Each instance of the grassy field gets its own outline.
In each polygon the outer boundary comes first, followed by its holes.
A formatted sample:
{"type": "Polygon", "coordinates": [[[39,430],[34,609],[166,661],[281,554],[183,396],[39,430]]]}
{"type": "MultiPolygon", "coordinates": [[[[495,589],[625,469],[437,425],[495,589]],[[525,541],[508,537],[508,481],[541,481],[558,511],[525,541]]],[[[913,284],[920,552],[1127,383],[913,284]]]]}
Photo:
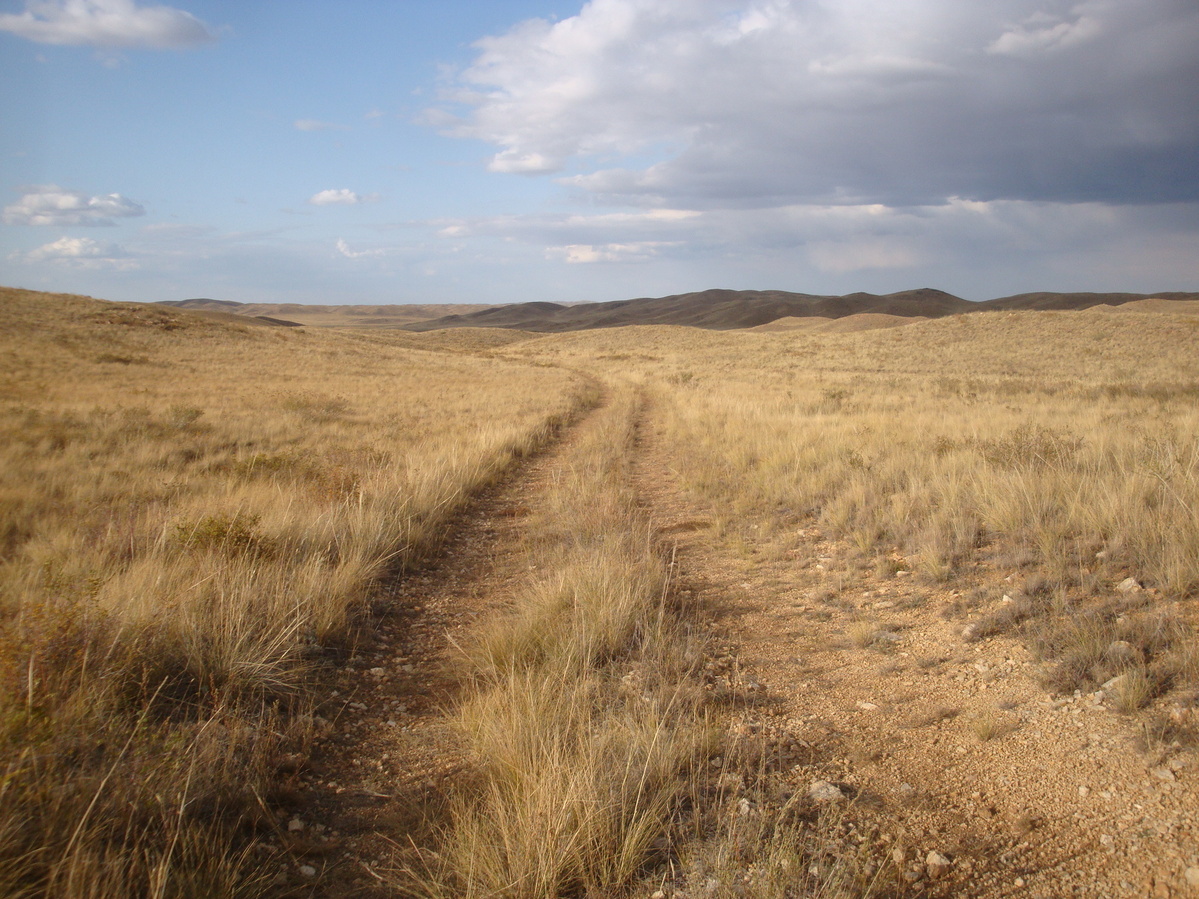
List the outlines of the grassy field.
{"type": "Polygon", "coordinates": [[[311,729],[305,684],[352,639],[375,582],[436,544],[447,518],[465,498],[540,444],[591,395],[573,374],[470,355],[484,349],[471,333],[423,340],[412,335],[332,333],[220,323],[176,311],[6,290],[0,298],[0,762],[0,893],[95,896],[231,894],[255,890],[256,866],[230,854],[226,834],[264,812],[279,755],[303,748],[311,729]]]}
{"type": "MultiPolygon", "coordinates": [[[[509,615],[462,642],[466,696],[454,713],[476,761],[469,788],[455,798],[437,854],[422,853],[394,888],[434,896],[618,895],[642,878],[646,859],[678,853],[685,829],[711,836],[709,866],[730,868],[749,855],[771,870],[803,865],[804,832],[780,827],[713,835],[704,818],[705,762],[721,749],[702,695],[703,637],[670,596],[667,566],[631,486],[636,427],[652,428],[686,491],[714,511],[716,536],[748,559],[787,557],[797,529],[812,524],[853,546],[857,563],[887,578],[905,572],[934,590],[957,591],[974,614],[966,642],[1002,632],[1018,635],[1038,656],[1046,690],[1071,693],[1122,677],[1115,701],[1131,714],[1161,695],[1199,689],[1194,606],[1199,584],[1199,317],[1156,312],[982,313],[863,331],[712,332],[672,327],[638,327],[545,336],[474,330],[429,333],[272,327],[163,309],[3,289],[0,302],[0,893],[17,896],[271,895],[275,867],[238,836],[269,823],[278,772],[313,740],[312,689],[368,625],[373,586],[438,546],[453,510],[559,432],[563,424],[608,395],[568,453],[569,476],[552,487],[548,514],[531,526],[535,575],[509,615]],[[1007,574],[1011,601],[992,610],[979,587],[1007,574]]],[[[765,878],[751,895],[787,895],[787,879],[765,878]]]]}
{"type": "Polygon", "coordinates": [[[975,585],[979,567],[1017,572],[1024,591],[1010,607],[981,621],[973,637],[1020,628],[1049,665],[1046,685],[1062,691],[1093,687],[1122,672],[1137,687],[1127,704],[1137,708],[1162,691],[1199,685],[1199,666],[1188,603],[1199,586],[1199,316],[1090,311],[1069,313],[983,313],[860,333],[715,333],[658,328],[582,333],[520,344],[512,351],[602,371],[640,371],[660,402],[662,425],[684,482],[718,509],[719,529],[751,553],[784,553],[791,529],[809,520],[854,543],[862,560],[887,573],[911,570],[934,584],[975,585]],[[1136,652],[1112,660],[1103,654],[1117,641],[1130,642],[1136,652]],[[1145,590],[1114,589],[1129,577],[1145,590]]]}

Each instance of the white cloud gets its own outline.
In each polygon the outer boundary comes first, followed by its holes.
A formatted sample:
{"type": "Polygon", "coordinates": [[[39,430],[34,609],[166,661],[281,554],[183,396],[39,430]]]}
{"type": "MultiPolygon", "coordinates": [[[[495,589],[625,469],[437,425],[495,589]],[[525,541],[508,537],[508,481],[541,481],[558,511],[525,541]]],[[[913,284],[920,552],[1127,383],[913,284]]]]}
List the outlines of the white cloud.
{"type": "Polygon", "coordinates": [[[487,166],[490,171],[500,173],[531,174],[544,174],[556,171],[561,167],[561,162],[538,153],[523,153],[510,149],[497,154],[487,166]]]}
{"type": "Polygon", "coordinates": [[[1018,56],[1031,56],[1035,54],[1066,49],[1095,39],[1101,35],[1103,28],[1102,19],[1084,14],[1079,15],[1074,21],[1057,21],[1043,14],[1032,17],[1022,25],[1005,32],[986,49],[990,53],[1018,56]]]}
{"type": "Polygon", "coordinates": [[[146,210],[140,205],[118,194],[90,196],[83,192],[64,189],[54,185],[31,187],[18,201],[4,208],[3,221],[7,224],[21,225],[76,226],[106,226],[114,224],[114,219],[142,216],[146,210]]]}
{"type": "Polygon", "coordinates": [[[28,263],[50,262],[86,269],[100,269],[131,270],[139,267],[137,261],[133,259],[119,246],[86,238],[63,237],[56,241],[49,243],[23,254],[14,252],[9,258],[28,263]]]}
{"type": "Polygon", "coordinates": [[[39,43],[59,45],[89,45],[106,48],[178,48],[212,41],[216,37],[204,23],[187,12],[161,5],[139,6],[131,0],[26,0],[24,12],[0,14],[0,29],[39,43]]]}
{"type": "Polygon", "coordinates": [[[299,119],[294,122],[293,127],[297,130],[308,132],[312,132],[328,130],[349,130],[348,126],[340,124],[326,122],[310,119],[299,119]]]}
{"type": "Polygon", "coordinates": [[[378,199],[378,194],[361,195],[348,189],[327,189],[319,192],[311,197],[308,202],[313,205],[323,206],[332,205],[357,205],[363,203],[372,202],[378,199]]]}
{"type": "Polygon", "coordinates": [[[363,250],[353,250],[349,246],[343,239],[339,238],[335,244],[337,251],[343,256],[350,259],[358,259],[379,257],[389,255],[390,251],[386,248],[374,248],[363,250]]]}
{"type": "Polygon", "coordinates": [[[981,5],[948,0],[589,0],[577,15],[554,22],[534,19],[476,43],[477,56],[424,121],[450,135],[486,141],[495,147],[491,171],[535,175],[567,171],[566,185],[606,203],[704,209],[840,203],[899,206],[939,204],[951,198],[1133,203],[1199,199],[1199,107],[1194,86],[1199,82],[1199,5],[1181,0],[995,0],[981,5]]]}
{"type": "Polygon", "coordinates": [[[569,264],[629,262],[646,262],[658,255],[663,248],[678,245],[671,242],[638,242],[636,243],[612,243],[601,245],[571,245],[547,248],[546,254],[548,258],[561,260],[569,264]]]}

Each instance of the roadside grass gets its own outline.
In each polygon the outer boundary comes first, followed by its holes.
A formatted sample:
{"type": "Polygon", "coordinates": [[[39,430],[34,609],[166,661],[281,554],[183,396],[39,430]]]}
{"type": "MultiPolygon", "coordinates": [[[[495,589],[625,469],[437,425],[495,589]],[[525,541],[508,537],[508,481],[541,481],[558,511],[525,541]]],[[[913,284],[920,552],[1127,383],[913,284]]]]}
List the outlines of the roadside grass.
{"type": "Polygon", "coordinates": [[[595,401],[594,388],[566,372],[476,356],[447,338],[429,342],[436,352],[412,347],[418,337],[245,326],[164,309],[5,289],[0,294],[0,659],[0,894],[16,896],[133,896],[258,895],[269,888],[271,860],[241,851],[256,829],[273,827],[271,801],[281,754],[301,750],[314,737],[308,688],[364,622],[373,584],[435,547],[453,510],[521,456],[546,443],[580,407],[595,401]]]}
{"type": "Polygon", "coordinates": [[[461,781],[434,849],[416,853],[394,885],[406,895],[442,897],[533,897],[649,894],[659,887],[714,896],[777,897],[796,895],[862,897],[877,895],[891,874],[879,867],[877,846],[846,829],[843,809],[825,809],[800,796],[766,814],[741,815],[731,781],[755,795],[767,793],[766,752],[725,728],[707,677],[708,634],[700,610],[671,589],[669,546],[653,544],[651,523],[631,489],[628,469],[641,392],[622,385],[580,435],[550,493],[545,512],[531,524],[530,563],[538,573],[507,616],[493,620],[460,643],[459,670],[467,691],[457,710],[457,723],[470,747],[474,772],[461,781]]]}
{"type": "Polygon", "coordinates": [[[691,774],[712,749],[715,737],[702,715],[702,640],[671,602],[666,563],[654,545],[648,518],[636,508],[626,472],[638,399],[631,388],[617,387],[611,400],[580,435],[550,493],[547,513],[532,524],[531,557],[539,573],[506,619],[491,622],[462,645],[461,673],[469,688],[456,717],[471,746],[474,774],[455,798],[436,854],[413,866],[400,887],[416,895],[538,897],[605,892],[625,887],[669,848],[680,804],[687,798],[691,774]]]}

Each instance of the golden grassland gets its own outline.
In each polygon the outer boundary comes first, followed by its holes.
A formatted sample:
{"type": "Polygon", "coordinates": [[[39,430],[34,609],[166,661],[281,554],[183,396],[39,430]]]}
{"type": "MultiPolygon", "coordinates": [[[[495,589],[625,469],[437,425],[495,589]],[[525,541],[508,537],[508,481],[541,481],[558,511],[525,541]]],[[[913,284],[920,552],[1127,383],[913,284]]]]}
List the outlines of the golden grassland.
{"type": "Polygon", "coordinates": [[[1067,313],[983,313],[860,333],[714,333],[654,328],[576,334],[518,344],[511,351],[602,371],[638,371],[651,384],[660,408],[661,424],[685,482],[719,509],[720,529],[752,552],[784,553],[787,530],[809,520],[852,542],[881,571],[914,570],[935,583],[972,585],[971,574],[984,563],[1018,574],[1025,590],[1006,611],[982,620],[972,637],[1019,627],[1047,663],[1046,684],[1059,690],[1093,687],[1123,672],[1126,683],[1145,683],[1132,707],[1174,687],[1195,688],[1199,676],[1190,600],[1199,588],[1199,316],[1098,311],[1067,313]],[[1135,652],[1112,659],[1104,653],[1118,640],[1133,644],[1135,652]],[[1119,594],[1113,588],[1129,576],[1150,590],[1119,594]]]}
{"type": "Polygon", "coordinates": [[[0,894],[115,896],[231,895],[254,889],[256,875],[223,837],[265,807],[278,754],[307,739],[306,683],[330,652],[350,641],[376,581],[436,543],[452,510],[518,458],[543,443],[589,397],[592,389],[570,373],[481,357],[478,335],[420,338],[231,325],[172,310],[6,290],[0,296],[0,747],[0,894]]]}
{"type": "MultiPolygon", "coordinates": [[[[454,713],[475,759],[435,853],[420,851],[392,885],[398,892],[438,896],[618,895],[644,876],[646,860],[702,853],[711,870],[733,870],[751,856],[764,874],[739,895],[788,896],[812,838],[810,826],[741,821],[714,833],[703,806],[724,800],[704,773],[719,745],[702,698],[703,636],[669,590],[668,570],[629,484],[638,421],[670,449],[681,482],[716,509],[717,534],[753,558],[786,555],[795,529],[811,522],[856,546],[860,562],[886,575],[908,569],[938,588],[977,586],[984,571],[1013,574],[1015,599],[975,622],[971,639],[1006,630],[1020,633],[1043,659],[1046,687],[1071,691],[1122,675],[1115,699],[1133,713],[1162,693],[1199,686],[1193,611],[1199,576],[1199,316],[1166,312],[983,313],[865,331],[710,332],[677,327],[638,327],[542,336],[496,331],[407,332],[270,328],[160,309],[3,289],[0,306],[0,893],[103,897],[269,894],[272,860],[243,854],[237,830],[267,820],[280,758],[311,738],[307,687],[363,623],[373,584],[437,544],[453,509],[597,399],[597,380],[610,396],[581,434],[531,536],[537,574],[508,616],[461,643],[465,698],[454,713]],[[680,845],[686,833],[711,837],[695,850],[680,845]],[[1116,590],[1129,576],[1148,589],[1116,590]]],[[[802,888],[818,895],[867,895],[874,886],[850,870],[802,888]]]]}

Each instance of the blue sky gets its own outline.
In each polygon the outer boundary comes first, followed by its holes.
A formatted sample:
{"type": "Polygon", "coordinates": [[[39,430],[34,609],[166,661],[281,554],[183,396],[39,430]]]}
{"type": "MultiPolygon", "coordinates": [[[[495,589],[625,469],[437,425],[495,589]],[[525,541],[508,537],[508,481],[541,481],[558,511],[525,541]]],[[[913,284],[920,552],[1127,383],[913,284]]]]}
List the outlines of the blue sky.
{"type": "Polygon", "coordinates": [[[0,0],[0,284],[141,301],[206,296],[250,302],[400,303],[606,300],[723,287],[838,293],[933,286],[976,300],[1029,290],[1199,290],[1199,8],[1190,0],[597,0],[255,2],[96,0],[0,0]]]}

